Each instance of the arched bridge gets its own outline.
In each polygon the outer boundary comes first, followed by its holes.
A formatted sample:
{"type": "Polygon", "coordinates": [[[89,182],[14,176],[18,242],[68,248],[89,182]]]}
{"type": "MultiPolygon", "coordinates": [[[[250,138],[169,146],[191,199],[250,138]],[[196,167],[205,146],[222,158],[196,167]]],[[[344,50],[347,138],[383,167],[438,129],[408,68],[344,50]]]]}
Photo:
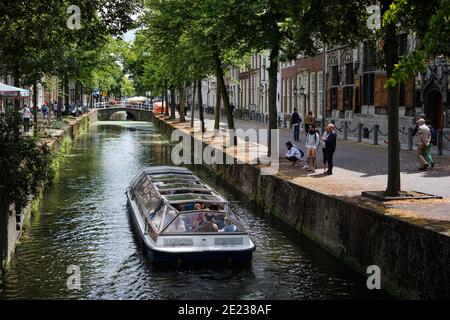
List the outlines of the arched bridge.
{"type": "Polygon", "coordinates": [[[123,103],[123,104],[112,105],[105,103],[98,103],[100,104],[95,104],[94,108],[98,111],[98,120],[102,121],[106,121],[110,120],[113,114],[123,111],[127,113],[127,119],[138,121],[144,121],[148,122],[152,121],[153,113],[151,109],[146,105],[137,105],[127,104],[123,103]]]}

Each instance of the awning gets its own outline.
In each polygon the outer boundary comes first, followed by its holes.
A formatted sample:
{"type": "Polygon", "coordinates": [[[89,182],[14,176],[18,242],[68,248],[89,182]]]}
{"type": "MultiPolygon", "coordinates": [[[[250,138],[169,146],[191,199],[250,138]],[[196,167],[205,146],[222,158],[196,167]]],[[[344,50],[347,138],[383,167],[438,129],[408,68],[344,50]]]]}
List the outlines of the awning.
{"type": "Polygon", "coordinates": [[[30,91],[28,90],[19,88],[5,84],[0,82],[0,96],[3,97],[29,97],[30,95],[30,91]]]}

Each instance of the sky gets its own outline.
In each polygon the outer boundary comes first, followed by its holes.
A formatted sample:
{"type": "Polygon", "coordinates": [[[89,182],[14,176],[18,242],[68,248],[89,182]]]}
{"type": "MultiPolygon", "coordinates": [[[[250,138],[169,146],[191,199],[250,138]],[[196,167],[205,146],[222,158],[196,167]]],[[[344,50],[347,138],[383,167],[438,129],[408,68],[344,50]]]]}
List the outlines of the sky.
{"type": "Polygon", "coordinates": [[[134,41],[135,37],[136,29],[132,29],[134,30],[131,30],[124,34],[123,38],[126,42],[131,43],[134,41]]]}

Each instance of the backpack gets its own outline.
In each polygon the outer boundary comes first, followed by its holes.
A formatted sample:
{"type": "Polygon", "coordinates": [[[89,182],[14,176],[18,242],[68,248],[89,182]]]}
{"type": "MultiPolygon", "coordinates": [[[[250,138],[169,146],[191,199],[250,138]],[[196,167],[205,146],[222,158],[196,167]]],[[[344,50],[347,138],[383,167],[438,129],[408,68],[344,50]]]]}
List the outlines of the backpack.
{"type": "Polygon", "coordinates": [[[427,126],[429,127],[431,134],[431,139],[430,143],[435,146],[437,145],[437,130],[433,127],[431,125],[427,126]]]}

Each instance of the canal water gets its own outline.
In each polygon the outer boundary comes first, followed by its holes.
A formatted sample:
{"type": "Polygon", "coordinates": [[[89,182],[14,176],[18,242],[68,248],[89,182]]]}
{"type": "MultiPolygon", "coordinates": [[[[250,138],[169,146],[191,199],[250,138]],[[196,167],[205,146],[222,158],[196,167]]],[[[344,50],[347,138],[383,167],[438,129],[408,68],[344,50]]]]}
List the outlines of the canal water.
{"type": "Polygon", "coordinates": [[[13,257],[0,298],[5,299],[250,299],[366,299],[391,298],[385,292],[367,290],[365,278],[355,272],[311,242],[284,226],[268,220],[263,216],[246,208],[231,192],[202,173],[197,173],[232,202],[231,207],[251,233],[252,238],[257,247],[251,267],[222,267],[210,268],[156,269],[144,260],[134,235],[127,213],[125,191],[132,177],[144,166],[168,164],[170,159],[170,144],[166,137],[162,136],[152,124],[132,122],[100,122],[90,127],[90,132],[75,141],[58,169],[52,186],[47,190],[39,212],[31,220],[31,229],[13,257]],[[77,266],[80,271],[80,288],[76,290],[67,286],[69,266],[77,266]]]}

